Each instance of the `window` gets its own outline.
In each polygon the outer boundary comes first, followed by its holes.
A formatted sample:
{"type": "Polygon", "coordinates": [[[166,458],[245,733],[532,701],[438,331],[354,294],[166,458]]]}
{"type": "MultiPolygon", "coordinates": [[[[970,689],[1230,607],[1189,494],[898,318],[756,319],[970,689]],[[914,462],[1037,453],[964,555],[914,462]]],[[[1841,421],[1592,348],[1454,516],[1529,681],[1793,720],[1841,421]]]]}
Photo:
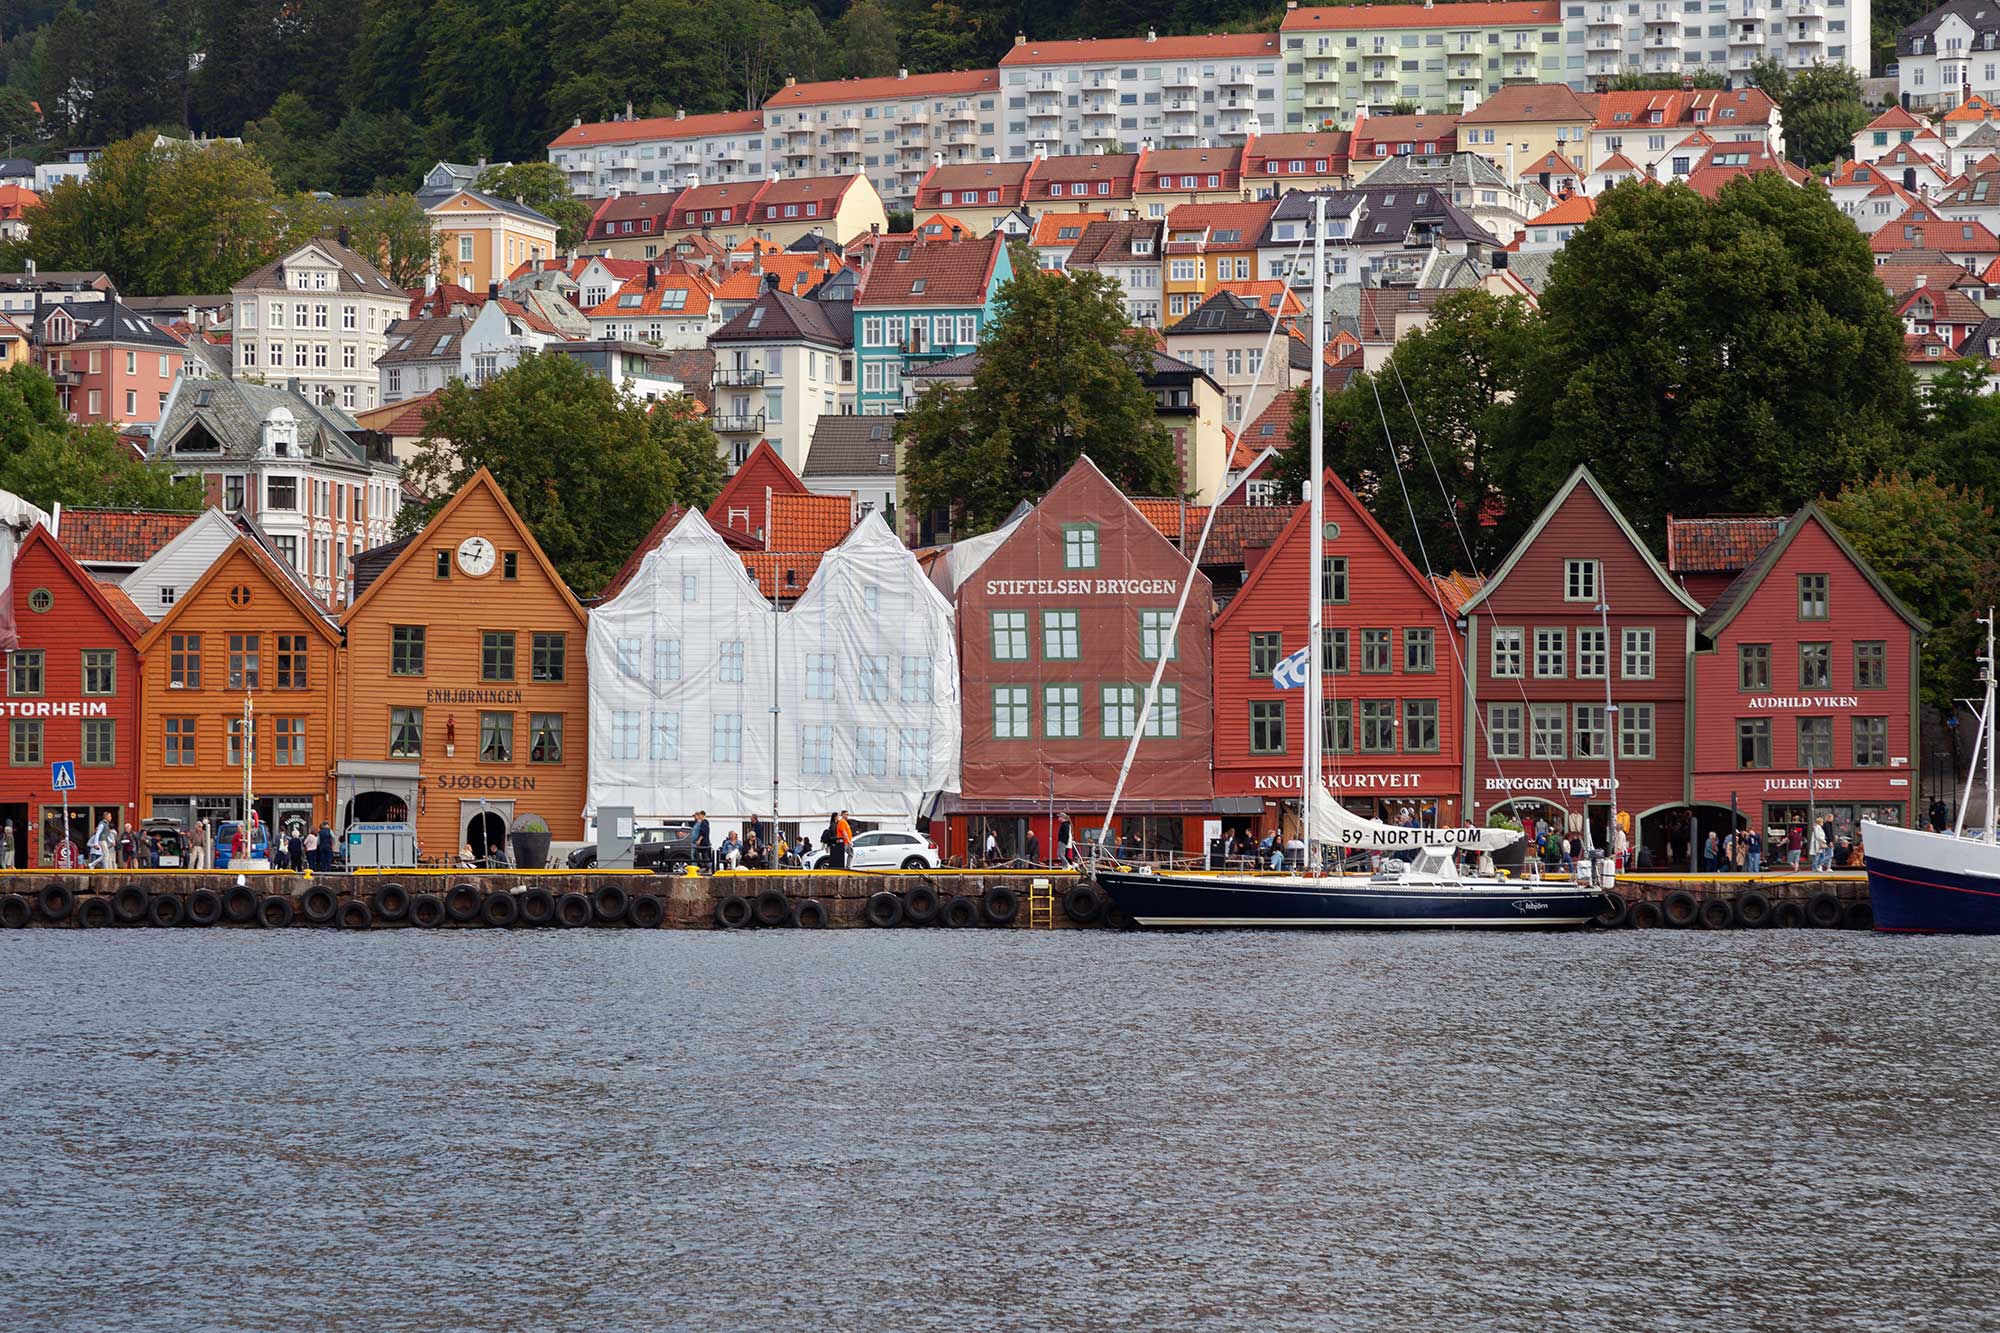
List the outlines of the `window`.
{"type": "Polygon", "coordinates": [[[1363,628],[1361,632],[1361,672],[1365,674],[1384,674],[1393,671],[1392,640],[1392,631],[1388,629],[1363,628]]]}
{"type": "Polygon", "coordinates": [[[420,708],[391,708],[388,754],[391,759],[415,759],[422,757],[424,711],[420,708]]]}
{"type": "MultiPolygon", "coordinates": [[[[237,717],[229,720],[226,730],[226,764],[241,767],[246,746],[244,719],[237,717]]],[[[254,761],[256,744],[256,729],[254,721],[248,731],[247,745],[250,756],[254,761]]]]}
{"type": "Polygon", "coordinates": [[[1853,644],[1854,662],[1854,684],[1856,689],[1878,689],[1886,687],[1886,641],[1857,641],[1853,644]]]}
{"type": "Polygon", "coordinates": [[[223,495],[224,509],[229,512],[239,512],[245,507],[246,478],[240,475],[232,475],[223,477],[223,495]]]}
{"type": "Polygon", "coordinates": [[[1402,749],[1407,753],[1436,753],[1439,749],[1439,701],[1435,699],[1410,699],[1403,701],[1402,749]]]}
{"type": "Polygon", "coordinates": [[[1574,709],[1573,749],[1575,757],[1582,759],[1603,759],[1609,754],[1608,716],[1607,707],[1601,704],[1576,704],[1574,709]]]}
{"type": "Polygon", "coordinates": [[[1887,766],[1887,718],[1878,716],[1852,718],[1853,766],[1859,768],[1878,768],[1887,766]]]}
{"type": "Polygon", "coordinates": [[[1349,647],[1350,633],[1348,629],[1322,626],[1322,636],[1321,653],[1324,672],[1332,674],[1347,674],[1350,669],[1349,647]]]}
{"type": "Polygon", "coordinates": [[[712,762],[719,763],[738,764],[742,763],[743,731],[743,719],[741,714],[719,714],[713,719],[711,753],[712,762]]]}
{"type": "Polygon", "coordinates": [[[434,551],[434,579],[450,579],[452,559],[450,552],[443,550],[434,551]]]}
{"type": "Polygon", "coordinates": [[[1580,626],[1576,632],[1576,678],[1581,679],[1604,679],[1608,670],[1606,630],[1602,627],[1580,626]]]}
{"type": "Polygon", "coordinates": [[[501,559],[501,576],[504,581],[514,581],[518,580],[519,553],[515,551],[503,552],[501,559]]]}
{"type": "Polygon", "coordinates": [[[17,766],[27,766],[38,765],[43,762],[43,722],[39,720],[14,719],[10,726],[10,750],[11,762],[17,766]]]}
{"type": "Polygon", "coordinates": [[[907,779],[922,779],[929,771],[930,731],[926,728],[899,728],[898,776],[907,779]]]}
{"type": "Polygon", "coordinates": [[[557,713],[531,713],[530,718],[530,764],[561,764],[563,755],[564,715],[557,713]]]}
{"type": "Polygon", "coordinates": [[[654,642],[654,670],[655,680],[660,682],[677,681],[682,678],[682,660],[681,641],[677,639],[661,639],[654,642]]]}
{"type": "Polygon", "coordinates": [[[487,681],[512,681],[515,677],[515,635],[511,632],[484,631],[482,635],[481,678],[487,681]]]}
{"type": "Polygon", "coordinates": [[[1347,602],[1349,596],[1348,565],[1346,557],[1325,557],[1322,565],[1321,598],[1324,603],[1343,604],[1347,602]]]}
{"type": "Polygon", "coordinates": [[[994,739],[999,740],[1031,740],[1029,721],[1029,692],[1026,686],[1000,686],[993,689],[994,739]]]}
{"type": "Polygon", "coordinates": [[[1152,708],[1149,712],[1143,734],[1148,739],[1179,737],[1179,709],[1178,686],[1162,685],[1159,689],[1152,708]]]}
{"type": "Polygon", "coordinates": [[[1173,612],[1165,610],[1140,610],[1139,615],[1141,651],[1142,660],[1157,661],[1163,656],[1171,660],[1177,658],[1177,646],[1172,636],[1173,612]]]}
{"type": "Polygon", "coordinates": [[[1822,770],[1831,767],[1833,762],[1833,719],[1829,717],[1800,717],[1797,723],[1798,767],[1822,770]]]}
{"type": "Polygon", "coordinates": [[[699,601],[699,580],[697,575],[685,573],[682,577],[682,599],[685,604],[692,604],[699,601]]]}
{"type": "Polygon", "coordinates": [[[1741,770],[1767,769],[1772,766],[1771,723],[1769,718],[1739,719],[1737,723],[1738,765],[1741,770]]]}
{"type": "Polygon", "coordinates": [[[900,685],[899,696],[901,702],[907,704],[922,704],[931,702],[933,697],[932,677],[933,673],[933,659],[926,655],[904,655],[901,659],[900,685]]]}
{"type": "Polygon", "coordinates": [[[1518,627],[1498,627],[1493,630],[1490,674],[1497,678],[1520,678],[1523,673],[1523,630],[1518,627]]]}
{"type": "Polygon", "coordinates": [[[170,636],[169,688],[199,689],[201,685],[201,634],[175,634],[170,636]]]}
{"type": "Polygon", "coordinates": [[[532,638],[531,651],[531,680],[539,682],[561,682],[565,680],[566,666],[566,636],[561,633],[535,633],[532,638]]]}
{"type": "Polygon", "coordinates": [[[391,641],[391,675],[422,676],[425,672],[425,656],[426,626],[397,625],[392,627],[391,641]]]}
{"type": "Polygon", "coordinates": [[[115,762],[115,722],[111,719],[88,719],[82,722],[81,737],[81,761],[85,766],[98,767],[109,767],[115,762]]]}
{"type": "Polygon", "coordinates": [[[1739,690],[1749,692],[1768,691],[1771,687],[1770,664],[1770,645],[1766,643],[1747,643],[1738,645],[1739,690]]]}
{"type": "Polygon", "coordinates": [[[1044,687],[1044,736],[1051,739],[1073,739],[1081,736],[1081,687],[1077,685],[1049,685],[1044,687]]]}
{"type": "Polygon", "coordinates": [[[260,684],[260,635],[229,635],[229,689],[234,690],[255,690],[260,684]]]}
{"type": "Polygon", "coordinates": [[[1564,601],[1596,602],[1597,598],[1599,561],[1592,559],[1570,559],[1565,561],[1564,601]]]}
{"type": "Polygon", "coordinates": [[[718,680],[730,683],[742,683],[745,679],[744,644],[742,640],[731,640],[720,643],[718,658],[718,680]]]}
{"type": "Polygon", "coordinates": [[[512,739],[514,715],[510,712],[481,712],[480,717],[480,762],[507,763],[512,761],[512,739]]]}
{"type": "Polygon", "coordinates": [[[1831,673],[1831,644],[1824,642],[1802,642],[1799,646],[1799,684],[1802,689],[1824,689],[1830,687],[1831,673]]]}
{"type": "Polygon", "coordinates": [[[881,778],[887,776],[887,728],[877,726],[858,726],[855,731],[855,771],[857,776],[881,778]]]}
{"type": "Polygon", "coordinates": [[[834,699],[834,655],[815,653],[806,655],[805,672],[806,698],[829,700],[834,699]]]}
{"type": "Polygon", "coordinates": [[[1488,708],[1487,725],[1489,756],[1495,760],[1521,758],[1523,754],[1524,736],[1524,705],[1517,703],[1489,703],[1488,708]]]}
{"type": "Polygon", "coordinates": [[[1044,611],[1041,618],[1044,643],[1043,655],[1046,660],[1077,660],[1080,654],[1079,611],[1044,611]]]}
{"type": "Polygon", "coordinates": [[[1253,679],[1267,679],[1283,658],[1282,636],[1281,632],[1255,632],[1250,635],[1250,674],[1253,679]]]}
{"type": "Polygon", "coordinates": [[[1394,700],[1365,699],[1360,701],[1360,749],[1365,753],[1393,753],[1396,748],[1396,706],[1394,700]]]}
{"type": "Polygon", "coordinates": [[[1354,749],[1353,699],[1327,699],[1321,716],[1323,753],[1352,753],[1354,749]]]}
{"type": "Polygon", "coordinates": [[[807,775],[830,775],[832,771],[832,748],[833,726],[821,724],[802,725],[800,736],[801,772],[807,775]]]}
{"type": "Polygon", "coordinates": [[[1282,754],[1286,752],[1285,703],[1281,700],[1256,700],[1249,703],[1250,733],[1250,752],[1254,754],[1282,754]]]}
{"type": "Polygon", "coordinates": [[[1560,628],[1537,628],[1534,632],[1535,638],[1534,674],[1536,678],[1560,679],[1566,675],[1566,632],[1560,628]]]}
{"type": "MultiPolygon", "coordinates": [[[[677,711],[657,710],[651,712],[649,720],[650,756],[654,761],[678,761],[680,757],[680,715],[677,711]]],[[[634,737],[633,747],[636,758],[637,741],[634,737]]]]}
{"type": "Polygon", "coordinates": [[[1435,670],[1435,630],[1430,628],[1405,628],[1403,632],[1404,658],[1403,668],[1406,673],[1427,673],[1435,670]]]}
{"type": "Polygon", "coordinates": [[[1567,710],[1563,704],[1534,704],[1531,709],[1531,755],[1535,758],[1560,759],[1567,756],[1564,731],[1567,710]]]}
{"type": "Polygon", "coordinates": [[[1065,526],[1063,530],[1064,550],[1064,569],[1094,569],[1098,567],[1098,530],[1094,524],[1074,524],[1065,526]]]}
{"type": "Polygon", "coordinates": [[[1829,600],[1828,575],[1823,573],[1798,575],[1799,607],[1799,619],[1804,620],[1821,620],[1829,618],[1829,600]]]}
{"type": "Polygon", "coordinates": [[[993,659],[997,661],[1020,661],[1028,659],[1027,628],[1027,612],[992,612],[991,617],[993,659]]]}
{"type": "Polygon", "coordinates": [[[192,766],[195,762],[195,719],[191,717],[166,717],[164,721],[164,763],[169,766],[192,766]]]}
{"type": "Polygon", "coordinates": [[[274,746],[273,761],[275,765],[288,766],[303,766],[305,762],[305,735],[306,719],[302,717],[277,717],[274,722],[274,746]]]}
{"type": "Polygon", "coordinates": [[[1640,679],[1652,679],[1654,674],[1654,629],[1647,628],[1627,628],[1623,629],[1622,677],[1627,680],[1640,679]]]}
{"type": "Polygon", "coordinates": [[[1655,707],[1651,704],[1629,704],[1621,706],[1619,714],[1619,758],[1631,760],[1650,760],[1655,756],[1654,734],[1655,707]]]}
{"type": "Polygon", "coordinates": [[[1136,730],[1141,692],[1137,685],[1107,685],[1101,687],[1102,733],[1106,739],[1129,739],[1136,730]]]}
{"type": "Polygon", "coordinates": [[[276,689],[302,690],[308,688],[308,658],[307,637],[303,634],[289,635],[281,634],[276,636],[277,658],[276,689]]]}

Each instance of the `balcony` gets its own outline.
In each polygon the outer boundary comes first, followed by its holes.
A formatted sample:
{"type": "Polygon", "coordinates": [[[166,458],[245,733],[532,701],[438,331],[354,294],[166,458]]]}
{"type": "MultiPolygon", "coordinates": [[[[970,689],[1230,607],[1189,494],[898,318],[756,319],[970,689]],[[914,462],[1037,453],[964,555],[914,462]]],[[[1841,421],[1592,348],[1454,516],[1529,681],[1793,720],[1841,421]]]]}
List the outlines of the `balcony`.
{"type": "Polygon", "coordinates": [[[1251,67],[1231,66],[1220,71],[1218,86],[1224,88],[1254,88],[1254,80],[1251,67]]]}
{"type": "Polygon", "coordinates": [[[976,124],[976,115],[971,103],[961,102],[945,109],[942,114],[943,120],[948,124],[962,123],[967,124],[976,124]]]}
{"type": "Polygon", "coordinates": [[[1304,79],[1306,83],[1338,81],[1341,70],[1341,62],[1336,56],[1311,57],[1305,62],[1304,79]]]}
{"type": "Polygon", "coordinates": [[[1649,52],[1660,51],[1679,51],[1682,44],[1678,30],[1670,32],[1656,28],[1649,28],[1642,44],[1644,49],[1649,52]]]}
{"type": "Polygon", "coordinates": [[[1060,121],[1061,117],[1061,111],[1059,107],[1050,107],[1042,110],[1032,109],[1027,111],[1026,118],[1029,122],[1060,121]]]}
{"type": "Polygon", "coordinates": [[[1308,91],[1303,100],[1304,108],[1309,112],[1327,112],[1338,111],[1343,104],[1337,87],[1318,90],[1308,91]]]}
{"type": "Polygon", "coordinates": [[[718,387],[760,387],[764,384],[765,374],[761,369],[739,368],[718,368],[713,372],[712,383],[718,387]]]}
{"type": "Polygon", "coordinates": [[[1752,59],[1760,53],[1766,42],[1762,34],[1753,30],[1745,30],[1731,34],[1728,45],[1733,49],[1746,49],[1752,59]]]}
{"type": "Polygon", "coordinates": [[[1586,35],[1584,45],[1587,53],[1608,52],[1620,52],[1623,48],[1622,32],[1616,30],[1593,30],[1586,35]]]}
{"type": "Polygon", "coordinates": [[[939,145],[950,147],[968,147],[974,145],[977,139],[976,133],[970,129],[949,129],[941,134],[934,136],[934,142],[939,145]]]}
{"type": "Polygon", "coordinates": [[[713,418],[713,428],[720,434],[730,434],[756,432],[762,432],[765,428],[765,414],[761,413],[733,414],[718,415],[713,418]]]}
{"type": "Polygon", "coordinates": [[[1514,63],[1503,72],[1503,81],[1509,82],[1521,80],[1530,81],[1537,81],[1540,76],[1533,62],[1529,61],[1523,61],[1514,63]]]}
{"type": "Polygon", "coordinates": [[[901,126],[919,127],[928,125],[930,118],[928,111],[920,105],[908,107],[899,113],[895,119],[897,124],[901,126]]]}
{"type": "Polygon", "coordinates": [[[1586,28],[1604,28],[1623,29],[1623,17],[1615,10],[1609,7],[1601,7],[1586,20],[1586,28]]]}
{"type": "Polygon", "coordinates": [[[1164,89],[1198,88],[1199,84],[1195,76],[1196,72],[1195,67],[1180,67],[1166,71],[1161,83],[1164,89]]]}

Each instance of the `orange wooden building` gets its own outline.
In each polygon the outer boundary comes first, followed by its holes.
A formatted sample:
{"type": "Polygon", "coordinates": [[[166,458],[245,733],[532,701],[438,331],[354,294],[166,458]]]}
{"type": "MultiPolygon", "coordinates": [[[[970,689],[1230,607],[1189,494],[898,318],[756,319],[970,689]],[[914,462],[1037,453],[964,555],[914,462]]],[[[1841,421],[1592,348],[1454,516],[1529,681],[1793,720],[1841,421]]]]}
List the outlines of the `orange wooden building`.
{"type": "Polygon", "coordinates": [[[243,817],[246,758],[254,807],[267,826],[316,825],[331,818],[329,779],[341,689],[340,632],[284,562],[247,534],[240,535],[139,642],[141,693],[139,788],[143,815],[215,822],[243,817]]]}
{"type": "Polygon", "coordinates": [[[481,468],[416,536],[367,553],[357,565],[357,597],[344,616],[348,655],[343,741],[334,776],[343,829],[347,823],[410,819],[425,857],[448,856],[469,845],[477,856],[499,846],[516,814],[539,813],[558,840],[582,837],[588,742],[584,612],[489,473],[481,468]]]}

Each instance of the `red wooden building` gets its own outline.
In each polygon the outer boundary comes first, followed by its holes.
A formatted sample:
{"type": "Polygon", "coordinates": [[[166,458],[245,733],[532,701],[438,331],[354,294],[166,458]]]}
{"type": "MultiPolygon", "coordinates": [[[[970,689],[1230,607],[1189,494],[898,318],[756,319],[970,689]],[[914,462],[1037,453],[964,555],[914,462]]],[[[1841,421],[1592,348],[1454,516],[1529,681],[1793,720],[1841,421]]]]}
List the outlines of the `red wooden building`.
{"type": "Polygon", "coordinates": [[[1919,642],[1928,627],[1886,587],[1815,504],[1809,504],[1782,525],[1781,533],[1702,616],[1691,705],[1700,712],[1693,759],[1693,799],[1702,804],[1735,808],[1766,836],[1767,847],[1791,825],[1804,825],[1811,815],[1833,815],[1837,833],[1849,832],[1860,818],[1903,825],[1916,808],[1919,765],[1919,642]]]}
{"type": "Polygon", "coordinates": [[[7,718],[8,763],[0,769],[0,819],[13,822],[18,868],[49,866],[62,829],[63,797],[51,787],[51,764],[64,760],[75,764],[76,788],[69,793],[70,835],[81,850],[99,817],[137,824],[140,679],[135,643],[151,623],[117,586],[98,584],[44,527],[36,526],[24,538],[13,566],[11,591],[19,646],[8,655],[0,710],[7,718]]]}
{"type": "Polygon", "coordinates": [[[947,809],[950,854],[979,850],[990,827],[1008,855],[1020,855],[1032,828],[1046,859],[1054,853],[1050,813],[1071,815],[1079,842],[1099,829],[1160,651],[1171,650],[1162,689],[1119,806],[1117,836],[1154,851],[1201,850],[1205,821],[1214,818],[1211,772],[1210,584],[1086,457],[1082,457],[959,588],[957,607],[963,702],[962,792],[947,809]],[[1191,579],[1187,610],[1177,634],[1169,634],[1177,601],[1191,579]]]}
{"type": "Polygon", "coordinates": [[[1577,468],[1495,573],[1464,604],[1470,691],[1467,714],[1478,722],[1464,734],[1468,822],[1483,822],[1496,811],[1538,820],[1588,812],[1595,844],[1604,847],[1612,807],[1610,746],[1616,745],[1617,810],[1631,815],[1654,866],[1685,860],[1690,813],[1686,763],[1690,748],[1687,685],[1700,606],[1666,573],[1588,469],[1577,468]]]}
{"type": "MultiPolygon", "coordinates": [[[[1324,490],[1323,662],[1326,703],[1323,772],[1334,794],[1357,813],[1401,823],[1414,816],[1443,826],[1457,823],[1463,783],[1459,720],[1463,704],[1451,605],[1413,565],[1346,486],[1328,470],[1324,490]]],[[[1262,811],[1247,818],[1225,818],[1224,825],[1249,831],[1286,830],[1300,791],[1304,700],[1300,689],[1279,689],[1269,680],[1273,666],[1305,644],[1309,614],[1310,508],[1299,504],[1277,542],[1215,622],[1215,790],[1218,798],[1254,798],[1262,811]]]]}

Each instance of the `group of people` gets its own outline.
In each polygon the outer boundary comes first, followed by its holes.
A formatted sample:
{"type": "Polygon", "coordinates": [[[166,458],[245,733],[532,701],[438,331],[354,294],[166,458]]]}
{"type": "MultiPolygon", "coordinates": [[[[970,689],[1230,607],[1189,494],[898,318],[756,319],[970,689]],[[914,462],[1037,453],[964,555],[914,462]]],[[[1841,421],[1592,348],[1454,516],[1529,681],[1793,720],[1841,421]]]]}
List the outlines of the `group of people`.
{"type": "Polygon", "coordinates": [[[1833,868],[1838,855],[1844,866],[1859,861],[1859,840],[1845,847],[1836,839],[1834,818],[1829,814],[1808,824],[1794,823],[1772,839],[1773,846],[1767,847],[1764,834],[1753,828],[1707,833],[1702,850],[1702,869],[1706,872],[1757,874],[1772,870],[1825,872],[1833,868]]]}
{"type": "MultiPolygon", "coordinates": [[[[1024,868],[1038,868],[1048,866],[1074,866],[1080,857],[1074,839],[1071,815],[1064,813],[1057,816],[1051,860],[1045,860],[1039,836],[1031,823],[1018,856],[1010,853],[990,823],[979,851],[979,862],[987,867],[1011,865],[1024,868]]],[[[1120,849],[1121,853],[1131,855],[1136,853],[1136,848],[1128,846],[1120,849]]]]}

